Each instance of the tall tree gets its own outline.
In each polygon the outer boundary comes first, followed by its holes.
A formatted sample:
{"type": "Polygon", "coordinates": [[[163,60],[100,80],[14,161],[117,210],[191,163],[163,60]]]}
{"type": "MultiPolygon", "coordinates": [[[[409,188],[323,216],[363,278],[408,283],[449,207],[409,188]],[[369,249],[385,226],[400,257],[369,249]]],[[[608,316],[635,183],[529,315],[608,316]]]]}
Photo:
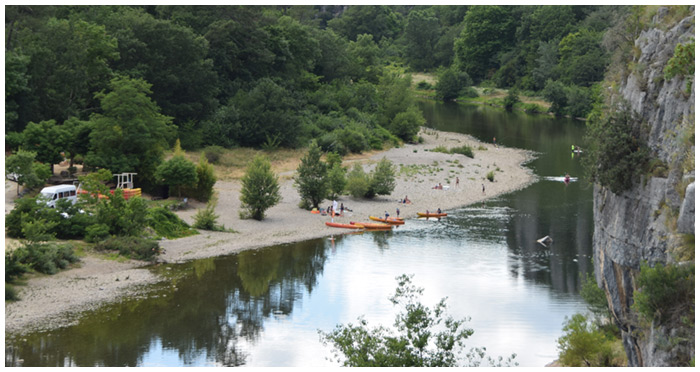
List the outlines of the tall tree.
{"type": "Polygon", "coordinates": [[[382,38],[393,39],[400,30],[399,21],[397,15],[392,11],[390,7],[382,5],[374,5],[372,6],[351,6],[339,17],[328,22],[329,28],[344,36],[351,41],[357,40],[358,35],[369,34],[373,36],[375,40],[380,41],[382,38]]]}
{"type": "Polygon", "coordinates": [[[161,161],[162,155],[174,133],[175,129],[171,123],[172,118],[162,115],[158,106],[149,98],[150,84],[143,80],[120,77],[112,80],[110,84],[111,92],[98,94],[103,113],[93,115],[90,120],[93,130],[90,136],[91,149],[84,162],[94,167],[106,168],[115,173],[128,172],[135,172],[139,174],[137,179],[153,185],[155,169],[161,161]]]}
{"type": "Polygon", "coordinates": [[[578,85],[588,87],[596,82],[601,81],[604,75],[607,64],[607,56],[601,46],[601,42],[602,34],[593,32],[588,30],[582,30],[578,32],[570,34],[563,38],[559,44],[559,51],[560,57],[559,64],[559,68],[561,72],[561,80],[565,83],[578,85]]]}
{"type": "Polygon", "coordinates": [[[178,194],[178,198],[181,198],[181,190],[183,186],[192,186],[196,184],[198,180],[198,177],[195,165],[190,161],[186,159],[178,141],[177,139],[174,150],[174,154],[172,158],[162,163],[157,167],[155,175],[156,180],[160,181],[171,187],[176,187],[178,194]]]}
{"type": "Polygon", "coordinates": [[[10,155],[6,160],[5,167],[5,171],[7,175],[13,174],[16,178],[17,184],[17,193],[19,196],[19,186],[22,185],[31,189],[43,185],[50,175],[48,166],[35,161],[36,153],[23,150],[19,150],[16,154],[10,155]]]}
{"type": "Polygon", "coordinates": [[[455,49],[456,61],[460,69],[466,72],[477,82],[488,78],[490,73],[498,67],[498,54],[511,46],[514,40],[515,23],[508,7],[502,6],[474,6],[467,11],[464,21],[464,28],[460,36],[455,42],[455,49]]]}
{"type": "Polygon", "coordinates": [[[270,161],[261,155],[257,155],[249,165],[241,181],[242,185],[240,199],[243,208],[247,209],[251,217],[256,220],[261,221],[265,216],[265,211],[276,204],[281,200],[281,196],[279,192],[279,184],[277,178],[271,169],[270,161]]]}
{"type": "Polygon", "coordinates": [[[65,151],[65,146],[68,139],[68,134],[64,126],[57,126],[55,120],[49,120],[38,123],[29,122],[23,133],[24,145],[27,150],[36,152],[36,160],[49,165],[52,174],[54,165],[64,160],[61,152],[65,151]]]}
{"type": "Polygon", "coordinates": [[[297,169],[297,173],[294,180],[302,200],[303,207],[308,208],[318,208],[320,204],[328,194],[329,187],[327,177],[327,166],[321,159],[321,148],[313,140],[306,155],[302,157],[301,162],[297,169]]]}
{"type": "Polygon", "coordinates": [[[429,10],[414,10],[409,13],[404,31],[406,40],[406,58],[413,69],[420,71],[430,69],[435,66],[435,49],[440,35],[439,22],[438,18],[429,10]]]}

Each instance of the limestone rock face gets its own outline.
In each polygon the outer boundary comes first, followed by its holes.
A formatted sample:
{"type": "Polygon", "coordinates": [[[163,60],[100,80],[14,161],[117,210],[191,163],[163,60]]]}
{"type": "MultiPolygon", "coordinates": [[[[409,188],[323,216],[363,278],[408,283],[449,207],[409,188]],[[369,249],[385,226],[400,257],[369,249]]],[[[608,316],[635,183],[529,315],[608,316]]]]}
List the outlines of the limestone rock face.
{"type": "MultiPolygon", "coordinates": [[[[686,93],[686,80],[681,77],[665,80],[663,70],[668,60],[672,57],[676,44],[689,42],[694,36],[694,7],[691,15],[670,27],[653,27],[641,33],[635,44],[641,54],[632,61],[641,67],[624,77],[619,87],[619,95],[626,99],[634,112],[640,116],[648,131],[647,143],[654,156],[669,165],[670,172],[666,178],[651,177],[639,180],[633,188],[618,195],[598,185],[594,190],[594,227],[593,245],[595,274],[598,282],[605,291],[617,324],[621,330],[630,366],[674,366],[678,355],[694,349],[694,343],[669,348],[658,341],[674,336],[676,330],[652,325],[649,329],[638,329],[630,311],[635,289],[635,278],[639,272],[641,262],[646,261],[651,265],[671,263],[674,259],[671,253],[678,233],[694,233],[694,173],[685,175],[680,160],[685,150],[680,139],[688,125],[694,121],[694,82],[690,93],[686,93]],[[669,211],[678,211],[677,228],[674,232],[674,214],[669,211]],[[691,182],[681,193],[677,190],[691,182]]],[[[661,24],[669,10],[661,7],[651,25],[661,24]]]]}

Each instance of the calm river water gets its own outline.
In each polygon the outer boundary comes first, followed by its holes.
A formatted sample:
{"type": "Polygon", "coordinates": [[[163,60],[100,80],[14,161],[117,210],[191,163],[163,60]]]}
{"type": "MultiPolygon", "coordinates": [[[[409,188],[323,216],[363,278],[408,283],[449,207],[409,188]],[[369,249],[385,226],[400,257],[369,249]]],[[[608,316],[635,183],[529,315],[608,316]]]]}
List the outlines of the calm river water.
{"type": "Polygon", "coordinates": [[[171,279],[146,298],[132,298],[87,314],[76,325],[63,329],[17,337],[6,335],[6,366],[330,366],[330,350],[319,341],[318,330],[330,331],[339,323],[356,322],[361,314],[372,325],[391,326],[396,310],[388,300],[396,287],[396,276],[412,273],[415,285],[425,288],[422,302],[431,306],[447,296],[448,312],[456,318],[470,317],[469,326],[476,332],[469,339],[470,346],[485,346],[489,357],[516,355],[519,366],[540,367],[557,358],[557,342],[565,318],[587,308],[578,294],[581,274],[591,272],[592,188],[583,181],[566,184],[548,179],[569,173],[574,177],[582,177],[580,159],[571,157],[571,144],[581,144],[585,124],[562,119],[505,112],[479,106],[447,105],[424,102],[421,106],[430,127],[469,134],[490,143],[495,135],[498,144],[538,151],[539,157],[529,164],[540,180],[527,188],[496,199],[451,211],[449,217],[440,221],[410,221],[393,231],[337,236],[335,240],[321,239],[245,252],[235,255],[155,268],[171,279]],[[548,234],[555,242],[548,248],[535,241],[548,234]]]}

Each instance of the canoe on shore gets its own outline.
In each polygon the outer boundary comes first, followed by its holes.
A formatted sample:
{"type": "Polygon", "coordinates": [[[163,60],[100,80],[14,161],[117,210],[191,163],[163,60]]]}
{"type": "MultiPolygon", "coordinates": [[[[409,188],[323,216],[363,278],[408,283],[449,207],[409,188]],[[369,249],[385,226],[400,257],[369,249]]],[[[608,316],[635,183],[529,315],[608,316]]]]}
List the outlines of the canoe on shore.
{"type": "Polygon", "coordinates": [[[439,218],[448,216],[447,215],[447,213],[429,213],[419,212],[416,214],[420,217],[434,217],[439,218]]]}
{"type": "Polygon", "coordinates": [[[358,225],[363,227],[368,230],[390,230],[392,227],[392,225],[375,223],[355,222],[351,222],[351,224],[358,225]]]}
{"type": "Polygon", "coordinates": [[[326,225],[330,227],[343,228],[356,229],[360,229],[364,228],[363,226],[355,224],[346,224],[330,222],[325,222],[326,225]]]}
{"type": "Polygon", "coordinates": [[[394,217],[390,217],[387,219],[382,218],[373,216],[369,216],[369,219],[374,221],[383,222],[392,225],[402,225],[406,223],[402,219],[398,219],[394,217]]]}

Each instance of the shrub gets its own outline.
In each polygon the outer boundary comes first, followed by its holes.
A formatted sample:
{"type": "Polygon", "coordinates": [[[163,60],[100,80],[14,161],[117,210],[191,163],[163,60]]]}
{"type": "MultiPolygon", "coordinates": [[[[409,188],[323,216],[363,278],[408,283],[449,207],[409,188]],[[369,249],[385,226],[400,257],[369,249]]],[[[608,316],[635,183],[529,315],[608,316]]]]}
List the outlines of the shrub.
{"type": "Polygon", "coordinates": [[[356,162],[352,169],[348,174],[347,179],[347,183],[346,187],[349,193],[354,197],[360,197],[365,196],[370,188],[370,181],[368,175],[364,171],[362,165],[356,162]]]}
{"type": "Polygon", "coordinates": [[[327,164],[321,161],[321,148],[314,142],[312,142],[306,155],[302,157],[300,165],[297,168],[297,173],[294,180],[299,193],[302,200],[307,200],[307,203],[316,209],[328,194],[327,164]]]}
{"type": "Polygon", "coordinates": [[[346,168],[341,165],[341,163],[334,163],[329,165],[329,170],[327,175],[329,184],[329,199],[334,199],[343,192],[347,184],[346,173],[347,172],[346,168]]]}
{"type": "Polygon", "coordinates": [[[110,236],[109,230],[109,226],[105,224],[95,224],[86,228],[85,240],[90,243],[95,243],[104,240],[110,236]]]}
{"type": "Polygon", "coordinates": [[[634,293],[634,303],[632,307],[637,313],[641,315],[643,320],[649,321],[656,320],[662,324],[669,322],[680,323],[682,317],[687,316],[693,312],[694,306],[695,281],[694,274],[694,264],[680,266],[671,264],[667,265],[656,264],[653,268],[646,264],[641,264],[640,273],[637,279],[637,286],[640,290],[634,293]]]}
{"type": "Polygon", "coordinates": [[[241,206],[248,210],[252,218],[259,221],[264,219],[265,211],[279,202],[281,198],[279,191],[279,184],[276,175],[272,172],[270,163],[265,157],[258,155],[253,160],[248,167],[245,174],[242,179],[242,187],[240,195],[241,206]]]}
{"type": "Polygon", "coordinates": [[[433,152],[445,153],[449,153],[449,151],[445,146],[441,145],[429,150],[433,152]]]}
{"type": "Polygon", "coordinates": [[[565,322],[563,330],[565,334],[558,339],[559,356],[559,360],[564,366],[573,367],[586,366],[591,367],[622,366],[626,365],[626,358],[620,341],[615,339],[607,338],[603,333],[590,323],[584,315],[580,314],[575,314],[565,322]]]}
{"type": "Polygon", "coordinates": [[[95,248],[99,250],[112,251],[118,251],[120,255],[134,259],[143,260],[153,260],[160,252],[160,248],[157,241],[140,237],[130,236],[122,236],[118,237],[113,237],[96,244],[95,248]]]}
{"type": "Polygon", "coordinates": [[[517,89],[513,88],[509,90],[508,94],[504,99],[504,106],[506,110],[511,111],[513,108],[520,100],[517,89]]]}
{"type": "Polygon", "coordinates": [[[390,195],[395,187],[395,177],[396,171],[392,162],[385,158],[382,158],[373,171],[370,184],[370,188],[373,194],[382,195],[390,195]]]}
{"type": "Polygon", "coordinates": [[[195,189],[185,188],[185,193],[200,201],[206,202],[210,200],[214,192],[214,186],[217,180],[213,165],[208,161],[206,157],[202,154],[196,167],[197,182],[194,188],[195,189]]]}
{"type": "Polygon", "coordinates": [[[461,154],[471,158],[474,158],[473,150],[470,146],[464,145],[465,146],[451,148],[449,153],[457,154],[461,154]]]}
{"type": "Polygon", "coordinates": [[[158,235],[163,236],[169,239],[174,239],[197,234],[197,231],[190,228],[188,224],[180,219],[175,213],[164,207],[154,207],[156,208],[151,208],[147,211],[146,224],[155,230],[158,235]]]}
{"type": "Polygon", "coordinates": [[[195,228],[205,230],[218,231],[223,230],[221,226],[217,225],[218,215],[215,214],[214,208],[213,204],[209,203],[205,209],[198,210],[195,216],[195,222],[193,226],[195,228]]]}
{"type": "Polygon", "coordinates": [[[537,104],[533,103],[528,103],[524,104],[524,111],[527,113],[531,114],[535,114],[540,112],[540,108],[537,104]]]}
{"type": "Polygon", "coordinates": [[[223,147],[217,145],[213,145],[211,146],[207,146],[203,151],[205,152],[203,152],[206,158],[210,163],[217,164],[223,154],[225,150],[223,147]]]}
{"type": "Polygon", "coordinates": [[[494,177],[495,179],[494,172],[495,171],[489,171],[486,176],[486,177],[490,182],[494,182],[494,177]]]}
{"type": "Polygon", "coordinates": [[[16,279],[20,277],[30,269],[27,266],[21,262],[22,256],[22,251],[18,248],[13,250],[5,252],[5,283],[11,283],[16,279]]]}
{"type": "Polygon", "coordinates": [[[6,283],[5,286],[6,295],[5,298],[6,301],[15,301],[19,300],[19,298],[15,289],[13,286],[6,283]]]}
{"type": "Polygon", "coordinates": [[[417,85],[417,89],[422,90],[429,90],[433,88],[431,84],[426,81],[420,81],[417,85]]]}
{"type": "Polygon", "coordinates": [[[46,274],[55,274],[60,269],[65,269],[71,263],[77,262],[79,260],[73,252],[72,246],[68,244],[43,243],[29,243],[24,247],[18,248],[22,263],[28,267],[38,272],[46,274]]]}

